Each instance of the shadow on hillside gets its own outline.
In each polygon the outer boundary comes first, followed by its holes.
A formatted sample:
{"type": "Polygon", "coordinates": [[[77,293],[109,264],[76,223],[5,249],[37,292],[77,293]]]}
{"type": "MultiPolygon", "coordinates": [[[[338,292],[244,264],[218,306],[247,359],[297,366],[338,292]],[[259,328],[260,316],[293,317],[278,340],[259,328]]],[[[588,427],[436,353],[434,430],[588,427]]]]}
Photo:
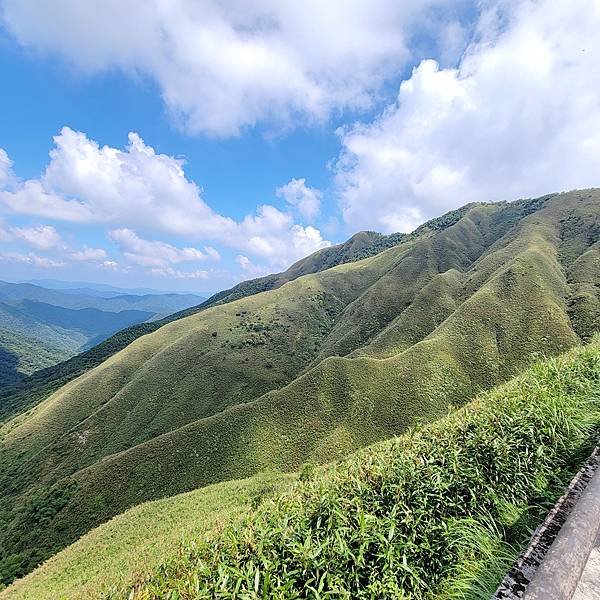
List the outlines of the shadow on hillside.
{"type": "Polygon", "coordinates": [[[23,374],[18,371],[19,361],[18,356],[14,353],[0,347],[0,381],[2,386],[16,383],[23,378],[23,374]]]}

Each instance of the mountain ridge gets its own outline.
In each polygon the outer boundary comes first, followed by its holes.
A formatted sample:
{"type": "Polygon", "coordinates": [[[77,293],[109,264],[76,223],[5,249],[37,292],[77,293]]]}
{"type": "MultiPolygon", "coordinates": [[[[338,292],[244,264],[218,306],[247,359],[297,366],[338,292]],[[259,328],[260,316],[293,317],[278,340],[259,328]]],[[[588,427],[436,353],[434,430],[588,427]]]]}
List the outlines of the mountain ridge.
{"type": "Polygon", "coordinates": [[[0,487],[7,493],[0,510],[0,539],[14,551],[2,557],[8,572],[24,572],[44,555],[75,539],[94,525],[135,504],[225,480],[249,476],[263,469],[295,470],[305,461],[327,462],[402,431],[417,421],[436,419],[480,390],[502,382],[529,364],[535,353],[556,354],[580,343],[598,324],[598,249],[600,190],[585,190],[513,203],[471,205],[440,221],[440,227],[426,229],[373,256],[300,277],[271,290],[217,305],[171,322],[142,337],[1,428],[0,487]],[[54,506],[42,525],[34,519],[39,504],[54,506]]]}

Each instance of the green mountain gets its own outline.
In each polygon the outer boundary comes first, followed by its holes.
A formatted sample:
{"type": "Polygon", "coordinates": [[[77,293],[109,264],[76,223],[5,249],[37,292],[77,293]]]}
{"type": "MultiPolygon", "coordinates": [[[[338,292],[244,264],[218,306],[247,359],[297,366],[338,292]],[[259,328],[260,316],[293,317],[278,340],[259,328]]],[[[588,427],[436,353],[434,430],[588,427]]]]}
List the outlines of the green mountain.
{"type": "Polygon", "coordinates": [[[399,598],[398,586],[412,597],[490,597],[519,550],[527,545],[530,531],[540,522],[595,443],[600,419],[600,341],[539,364],[506,384],[483,395],[446,418],[357,453],[338,465],[322,469],[307,465],[300,474],[261,474],[245,480],[229,481],[137,506],[96,528],[0,594],[2,600],[74,600],[103,597],[144,600],[159,598],[230,597],[237,584],[252,597],[255,584],[256,566],[260,565],[258,597],[303,597],[301,592],[323,585],[322,592],[337,591],[334,597],[399,598]],[[218,595],[212,587],[221,576],[218,595]]]}
{"type": "MultiPolygon", "coordinates": [[[[195,303],[192,307],[172,314],[164,318],[131,326],[121,331],[94,347],[58,364],[35,372],[29,377],[23,378],[4,387],[0,386],[0,423],[20,412],[25,411],[69,381],[96,366],[141,336],[152,332],[169,322],[186,317],[211,307],[275,288],[306,274],[319,272],[328,268],[374,255],[383,250],[395,245],[409,236],[402,234],[394,234],[387,236],[374,232],[363,231],[356,234],[345,243],[326,248],[296,262],[285,272],[245,281],[231,288],[215,294],[200,304],[195,303]]],[[[444,219],[436,219],[420,227],[417,232],[440,227],[444,219]]],[[[450,217],[455,219],[455,213],[449,213],[450,217]]],[[[15,358],[10,358],[9,365],[13,363],[15,358]]]]}
{"type": "Polygon", "coordinates": [[[59,363],[97,344],[118,331],[131,325],[162,317],[166,314],[197,304],[203,298],[192,295],[163,294],[138,296],[113,293],[108,297],[104,297],[47,289],[35,285],[0,282],[0,389],[13,385],[32,373],[59,363]]]}
{"type": "MultiPolygon", "coordinates": [[[[417,422],[438,418],[479,391],[501,383],[528,365],[534,355],[559,353],[589,338],[598,325],[600,310],[600,190],[587,190],[510,203],[470,205],[434,221],[376,254],[297,278],[260,293],[198,309],[140,337],[102,363],[66,384],[34,407],[6,422],[0,430],[0,558],[5,582],[25,572],[96,525],[134,505],[222,481],[247,477],[267,469],[293,471],[305,462],[328,462],[401,432],[417,422]]],[[[316,268],[328,262],[312,258],[316,268]]]]}

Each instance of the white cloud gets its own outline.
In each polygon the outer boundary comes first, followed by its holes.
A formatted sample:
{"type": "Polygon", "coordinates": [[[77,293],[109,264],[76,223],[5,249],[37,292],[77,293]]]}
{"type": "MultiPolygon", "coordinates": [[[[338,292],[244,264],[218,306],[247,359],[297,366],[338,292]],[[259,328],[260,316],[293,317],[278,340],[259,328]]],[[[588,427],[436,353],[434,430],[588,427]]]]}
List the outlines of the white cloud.
{"type": "Polygon", "coordinates": [[[323,120],[337,109],[369,107],[385,79],[396,75],[410,57],[407,41],[415,26],[437,19],[444,21],[440,12],[450,12],[465,0],[416,0],[412,2],[393,0],[306,0],[302,2],[282,2],[278,0],[204,0],[200,2],[192,0],[145,0],[81,2],[77,0],[3,0],[3,19],[6,27],[23,45],[59,54],[88,74],[118,68],[127,73],[145,75],[157,82],[165,103],[188,131],[220,135],[237,135],[243,127],[265,120],[275,120],[289,126],[301,118],[306,121],[323,120]]]}
{"type": "Polygon", "coordinates": [[[600,185],[600,141],[600,4],[595,0],[521,0],[517,2],[489,2],[479,21],[476,40],[468,47],[458,69],[440,69],[435,61],[424,61],[414,70],[411,78],[401,84],[398,99],[371,124],[359,124],[339,132],[343,148],[335,169],[341,209],[346,222],[353,228],[371,227],[386,231],[409,230],[426,219],[470,201],[535,196],[554,191],[600,185]]]}
{"type": "Polygon", "coordinates": [[[178,248],[162,241],[148,240],[141,238],[132,230],[124,228],[115,230],[109,232],[110,238],[118,244],[123,255],[127,260],[140,266],[153,267],[167,267],[172,264],[183,262],[197,262],[215,258],[218,254],[214,248],[210,248],[209,253],[205,253],[196,248],[190,247],[178,248]]]}
{"type": "MultiPolygon", "coordinates": [[[[81,261],[102,261],[108,256],[105,250],[101,248],[92,248],[85,245],[82,249],[71,253],[70,255],[74,260],[81,261]]],[[[111,262],[109,261],[103,261],[106,262],[111,262]]]]}
{"type": "Polygon", "coordinates": [[[251,266],[251,262],[249,258],[247,256],[243,255],[236,255],[235,260],[243,270],[248,270],[251,266]]]}
{"type": "Polygon", "coordinates": [[[319,230],[311,226],[303,227],[294,223],[293,218],[289,213],[285,213],[270,205],[263,205],[258,208],[256,215],[246,217],[240,224],[240,237],[238,247],[264,259],[268,259],[269,265],[280,268],[286,268],[293,262],[319,249],[330,246],[331,242],[323,239],[319,230]]]}
{"type": "Polygon", "coordinates": [[[12,162],[4,149],[0,148],[0,190],[7,188],[14,183],[15,178],[14,174],[12,170],[12,162]]]}
{"type": "Polygon", "coordinates": [[[211,260],[218,261],[221,259],[220,253],[217,250],[211,246],[204,246],[204,251],[206,254],[211,260]]]}
{"type": "Polygon", "coordinates": [[[313,220],[319,213],[322,194],[318,189],[307,187],[305,178],[299,179],[292,178],[288,183],[283,186],[279,187],[276,191],[277,196],[284,198],[286,202],[297,209],[302,216],[309,220],[313,220]]]}
{"type": "Polygon", "coordinates": [[[10,231],[15,237],[40,250],[62,249],[67,248],[61,236],[54,227],[47,225],[41,225],[36,227],[26,228],[12,227],[10,231]]]}
{"type": "Polygon", "coordinates": [[[235,262],[242,268],[242,276],[237,279],[242,280],[244,279],[261,277],[269,274],[273,272],[273,269],[262,265],[256,265],[246,255],[237,255],[235,258],[235,262]]]}
{"type": "Polygon", "coordinates": [[[314,226],[305,228],[295,224],[292,215],[269,205],[258,206],[256,214],[248,215],[240,222],[216,213],[202,200],[200,187],[185,177],[182,161],[168,155],[158,154],[136,134],[131,133],[125,150],[100,145],[83,134],[65,127],[55,138],[55,148],[50,151],[50,161],[41,179],[22,182],[12,190],[0,191],[0,200],[14,212],[50,217],[67,221],[118,225],[117,241],[123,245],[130,261],[149,266],[166,266],[178,260],[218,260],[219,252],[211,246],[205,246],[203,251],[190,247],[181,249],[137,237],[133,230],[151,233],[161,232],[188,239],[217,241],[239,250],[257,255],[276,266],[287,266],[305,254],[329,245],[314,226]]]}
{"type": "Polygon", "coordinates": [[[63,261],[50,259],[51,258],[44,257],[32,252],[26,254],[15,252],[0,252],[0,260],[16,262],[22,263],[36,267],[47,268],[58,268],[63,267],[67,264],[63,261]]]}
{"type": "Polygon", "coordinates": [[[151,272],[156,275],[160,275],[160,276],[178,279],[208,279],[209,275],[208,271],[204,270],[198,270],[190,272],[177,270],[171,267],[167,267],[163,268],[155,268],[151,269],[151,272]]]}
{"type": "Polygon", "coordinates": [[[130,133],[128,146],[123,150],[105,146],[101,147],[81,133],[64,126],[59,135],[54,137],[55,147],[50,153],[50,161],[41,179],[22,182],[14,191],[0,192],[0,197],[13,211],[76,222],[118,223],[184,235],[203,236],[226,235],[235,228],[235,222],[212,211],[201,198],[198,186],[186,179],[182,169],[183,162],[167,155],[157,154],[136,134],[130,133]]]}
{"type": "Polygon", "coordinates": [[[119,264],[115,261],[110,260],[106,260],[101,263],[102,268],[103,267],[109,270],[115,270],[119,269],[119,264]]]}

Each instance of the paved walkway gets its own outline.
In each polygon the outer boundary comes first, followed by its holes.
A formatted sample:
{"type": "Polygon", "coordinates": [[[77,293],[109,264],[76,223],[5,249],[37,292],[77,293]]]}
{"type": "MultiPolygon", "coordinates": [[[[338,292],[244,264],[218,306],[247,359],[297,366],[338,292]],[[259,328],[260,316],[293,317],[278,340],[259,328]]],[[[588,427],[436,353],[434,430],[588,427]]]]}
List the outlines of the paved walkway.
{"type": "MultiPolygon", "coordinates": [[[[600,531],[596,538],[595,543],[585,567],[578,585],[572,600],[600,600],[600,531]]],[[[597,518],[600,520],[600,513],[597,518]]]]}

